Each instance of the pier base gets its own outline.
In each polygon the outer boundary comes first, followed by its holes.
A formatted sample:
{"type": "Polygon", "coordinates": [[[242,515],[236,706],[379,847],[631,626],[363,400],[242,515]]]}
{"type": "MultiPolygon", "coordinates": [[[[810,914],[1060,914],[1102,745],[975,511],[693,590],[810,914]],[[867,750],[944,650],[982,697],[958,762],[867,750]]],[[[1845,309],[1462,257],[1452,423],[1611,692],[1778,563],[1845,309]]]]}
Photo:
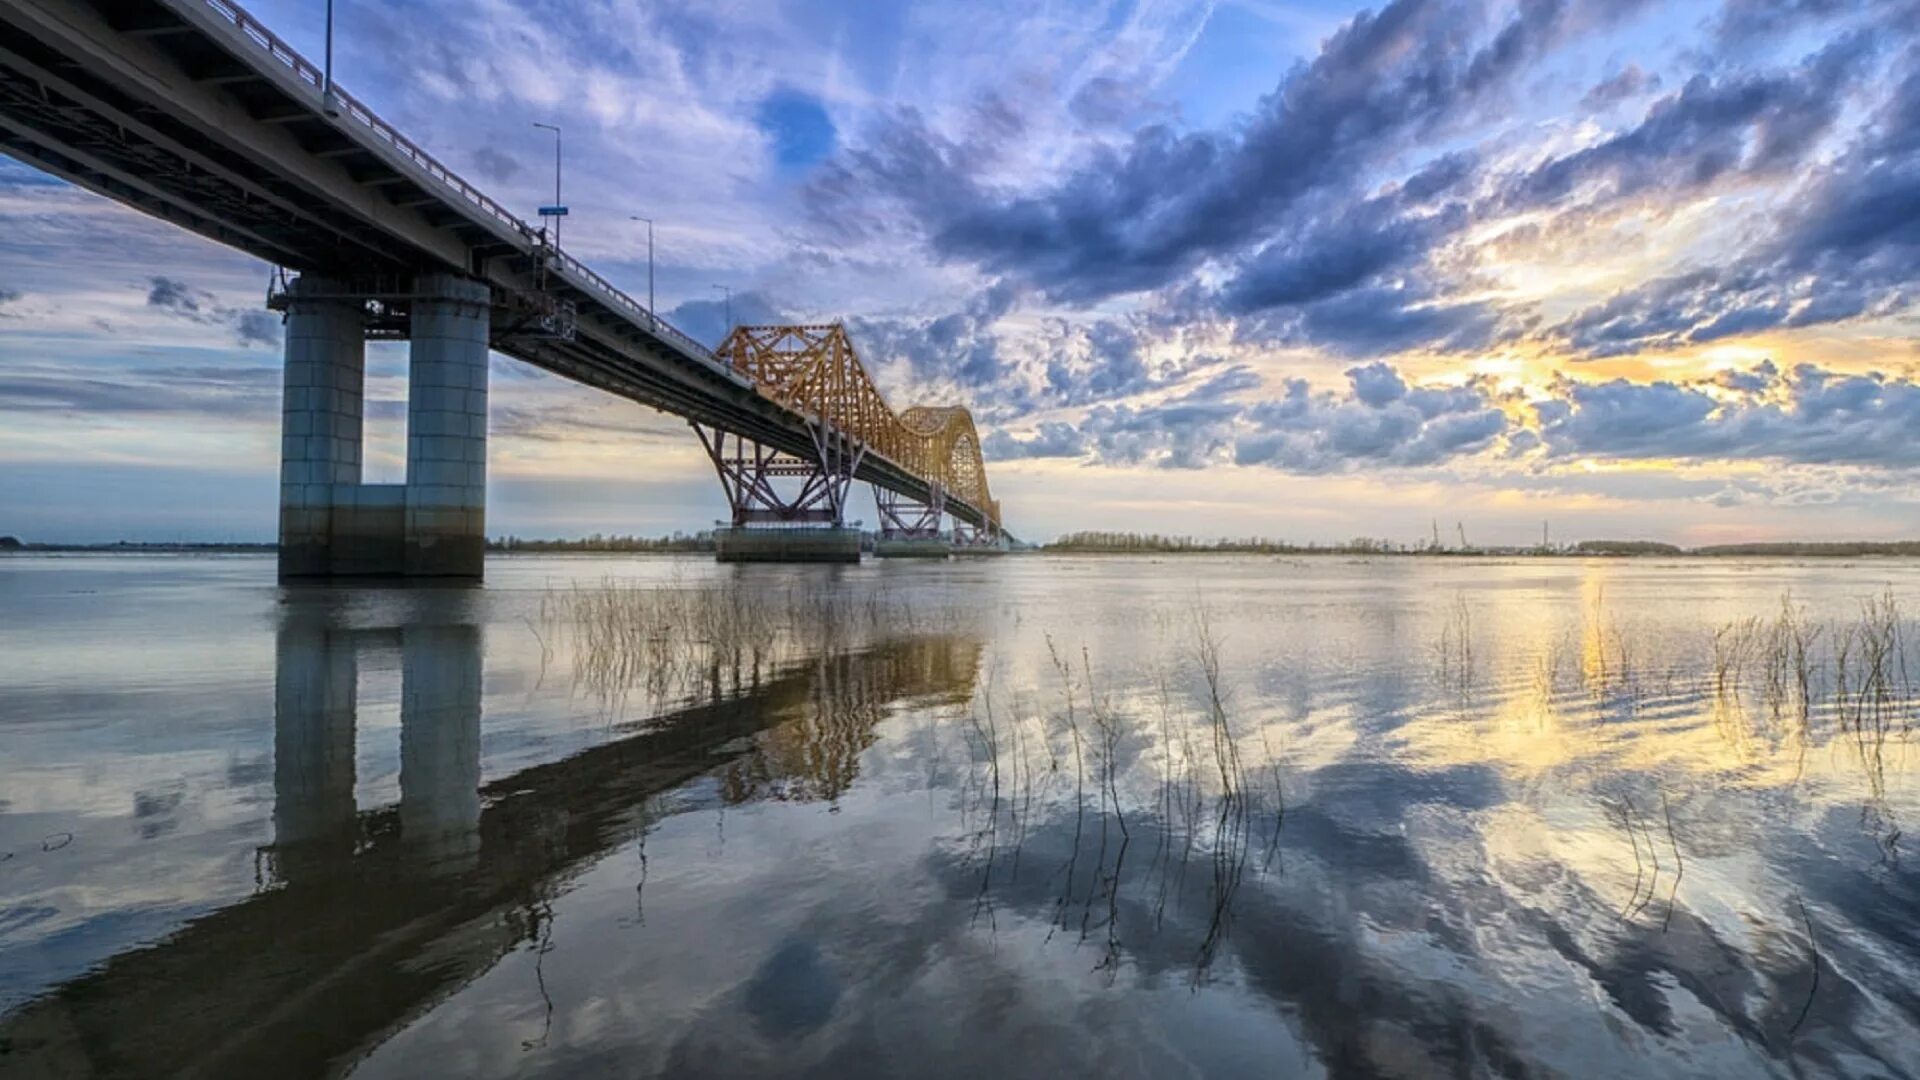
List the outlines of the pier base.
{"type": "Polygon", "coordinates": [[[889,538],[883,537],[875,541],[875,556],[882,558],[898,558],[944,560],[948,558],[952,550],[951,545],[943,538],[889,538]]]}
{"type": "Polygon", "coordinates": [[[859,563],[861,555],[861,533],[853,528],[769,528],[731,527],[718,529],[714,533],[717,562],[788,562],[859,563]]]}

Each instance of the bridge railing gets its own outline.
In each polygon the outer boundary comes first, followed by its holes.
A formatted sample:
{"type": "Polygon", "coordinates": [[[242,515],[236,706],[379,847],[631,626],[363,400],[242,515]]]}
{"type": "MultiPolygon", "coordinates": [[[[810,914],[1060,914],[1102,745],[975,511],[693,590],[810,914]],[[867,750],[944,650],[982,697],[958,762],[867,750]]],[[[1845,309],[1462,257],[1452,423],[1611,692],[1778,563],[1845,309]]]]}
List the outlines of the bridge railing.
{"type": "MultiPolygon", "coordinates": [[[[229,22],[244,36],[290,69],[297,78],[322,92],[329,89],[345,114],[396,151],[427,178],[446,189],[475,210],[514,231],[531,249],[544,243],[539,232],[445,166],[335,84],[323,89],[324,74],[241,6],[226,0],[204,0],[207,7],[229,22]]],[[[740,375],[718,360],[712,351],[619,289],[571,255],[554,247],[550,252],[554,262],[577,279],[574,284],[594,294],[610,306],[645,323],[651,331],[697,358],[740,379],[740,375]]]]}
{"type": "Polygon", "coordinates": [[[602,294],[602,299],[617,308],[623,309],[629,316],[644,321],[656,335],[667,338],[683,349],[725,371],[736,374],[733,369],[718,358],[713,351],[652,312],[575,258],[562,250],[553,248],[554,261],[562,268],[582,279],[577,285],[583,284],[602,294]]]}

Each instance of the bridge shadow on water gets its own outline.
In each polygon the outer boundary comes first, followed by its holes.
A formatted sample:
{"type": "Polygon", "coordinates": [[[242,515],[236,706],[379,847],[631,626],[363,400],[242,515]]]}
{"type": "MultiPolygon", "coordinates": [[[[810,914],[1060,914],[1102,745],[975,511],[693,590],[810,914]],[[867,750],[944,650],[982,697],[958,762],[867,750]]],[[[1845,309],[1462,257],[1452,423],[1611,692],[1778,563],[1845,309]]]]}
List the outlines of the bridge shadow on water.
{"type": "Polygon", "coordinates": [[[833,647],[777,663],[743,651],[706,660],[690,704],[618,725],[615,737],[576,754],[481,783],[483,644],[475,598],[454,590],[401,592],[404,625],[368,626],[350,591],[288,592],[276,633],[272,843],[257,850],[258,891],[58,986],[0,1021],[0,1073],[31,1075],[305,1076],[337,1072],[521,947],[538,947],[551,922],[550,902],[576,873],[645,833],[661,810],[658,797],[711,774],[729,804],[761,798],[832,798],[845,789],[888,706],[915,701],[965,702],[972,694],[981,644],[963,635],[923,635],[857,645],[829,634],[833,647]],[[354,801],[359,672],[364,657],[399,654],[402,684],[400,796],[396,804],[361,810],[354,801]]]}

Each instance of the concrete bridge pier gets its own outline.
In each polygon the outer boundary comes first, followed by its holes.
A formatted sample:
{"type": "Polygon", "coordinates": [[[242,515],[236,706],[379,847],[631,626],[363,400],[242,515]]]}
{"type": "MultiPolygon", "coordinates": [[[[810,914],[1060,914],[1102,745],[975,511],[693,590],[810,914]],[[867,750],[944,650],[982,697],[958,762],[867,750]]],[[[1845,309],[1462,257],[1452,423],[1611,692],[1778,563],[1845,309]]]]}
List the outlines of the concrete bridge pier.
{"type": "Polygon", "coordinates": [[[364,395],[368,289],[343,280],[307,275],[294,279],[284,298],[287,315],[283,416],[279,574],[283,580],[341,577],[417,577],[479,579],[484,570],[488,363],[492,291],[484,284],[446,273],[415,277],[406,296],[382,296],[389,309],[405,310],[410,334],[407,473],[404,485],[362,483],[364,395]]]}
{"type": "Polygon", "coordinates": [[[483,283],[447,275],[434,275],[416,279],[412,309],[409,367],[408,453],[405,503],[403,572],[406,576],[480,578],[484,567],[490,289],[483,283]]]}
{"type": "Polygon", "coordinates": [[[288,290],[284,358],[279,573],[282,578],[325,577],[335,573],[334,510],[339,493],[359,486],[362,475],[365,307],[351,299],[346,285],[336,280],[303,275],[288,290]]]}

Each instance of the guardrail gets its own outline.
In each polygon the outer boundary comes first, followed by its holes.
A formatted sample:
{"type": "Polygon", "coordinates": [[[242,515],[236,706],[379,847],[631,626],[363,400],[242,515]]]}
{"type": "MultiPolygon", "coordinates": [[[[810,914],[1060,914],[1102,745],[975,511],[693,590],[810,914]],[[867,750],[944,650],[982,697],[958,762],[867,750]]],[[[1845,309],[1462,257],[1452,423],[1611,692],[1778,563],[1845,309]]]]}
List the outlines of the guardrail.
{"type": "MultiPolygon", "coordinates": [[[[541,233],[480,191],[415,144],[335,83],[328,89],[345,114],[405,158],[426,179],[431,180],[474,209],[515,231],[530,248],[546,245],[541,233]]],[[[649,330],[696,358],[738,379],[740,375],[717,358],[712,351],[635,300],[574,257],[557,248],[550,248],[554,262],[577,279],[572,283],[632,318],[642,320],[649,330]]],[[[204,0],[206,6],[234,25],[238,32],[292,71],[297,78],[321,92],[325,74],[243,8],[230,0],[204,0]]]]}

